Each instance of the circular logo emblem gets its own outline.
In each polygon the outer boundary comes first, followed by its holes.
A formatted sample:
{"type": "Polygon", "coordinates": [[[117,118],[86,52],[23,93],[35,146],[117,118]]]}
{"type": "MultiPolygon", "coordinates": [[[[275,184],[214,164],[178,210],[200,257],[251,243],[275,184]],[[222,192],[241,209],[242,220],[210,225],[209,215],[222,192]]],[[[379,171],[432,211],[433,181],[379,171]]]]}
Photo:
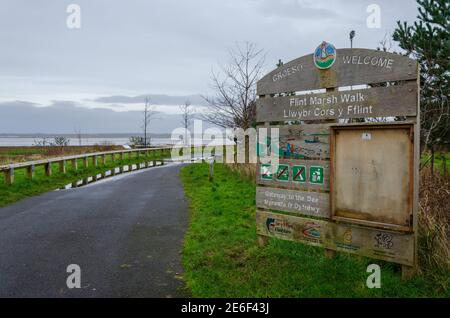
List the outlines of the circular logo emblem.
{"type": "Polygon", "coordinates": [[[334,63],[336,61],[336,57],[337,55],[335,47],[330,43],[324,41],[324,42],[317,47],[314,53],[314,63],[318,69],[327,69],[331,67],[334,63]]]}

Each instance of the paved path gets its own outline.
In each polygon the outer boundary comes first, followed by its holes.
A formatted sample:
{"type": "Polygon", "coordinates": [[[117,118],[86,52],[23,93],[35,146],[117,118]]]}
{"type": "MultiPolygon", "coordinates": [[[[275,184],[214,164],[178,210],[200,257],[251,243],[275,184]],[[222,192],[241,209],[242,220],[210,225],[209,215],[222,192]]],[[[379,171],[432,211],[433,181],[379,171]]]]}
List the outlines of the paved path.
{"type": "Polygon", "coordinates": [[[182,271],[181,262],[181,247],[188,220],[187,206],[178,176],[181,165],[172,164],[164,167],[158,167],[122,175],[75,189],[50,192],[0,209],[0,297],[175,297],[186,296],[179,275],[182,271]],[[66,271],[68,264],[78,264],[81,268],[81,289],[67,289],[66,280],[69,275],[66,271]]]}

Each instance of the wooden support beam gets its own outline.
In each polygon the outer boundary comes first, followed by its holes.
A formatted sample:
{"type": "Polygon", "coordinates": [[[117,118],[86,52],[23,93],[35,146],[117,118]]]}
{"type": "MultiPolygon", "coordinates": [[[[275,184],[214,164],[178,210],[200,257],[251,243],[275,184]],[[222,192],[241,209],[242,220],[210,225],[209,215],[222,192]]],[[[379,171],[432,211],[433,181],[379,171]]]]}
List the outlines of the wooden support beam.
{"type": "Polygon", "coordinates": [[[84,168],[88,168],[89,164],[88,163],[88,157],[84,157],[83,160],[83,162],[84,168]]]}
{"type": "Polygon", "coordinates": [[[404,265],[402,265],[402,280],[408,280],[412,279],[415,275],[417,270],[416,267],[404,265]]]}
{"type": "Polygon", "coordinates": [[[102,156],[101,154],[102,161],[102,165],[106,165],[106,156],[104,153],[102,156]]]}
{"type": "Polygon", "coordinates": [[[97,156],[93,156],[92,158],[92,162],[94,167],[97,167],[98,163],[97,158],[97,156]]]}
{"type": "Polygon", "coordinates": [[[115,160],[115,155],[113,152],[111,155],[111,161],[114,162],[115,160]]]}
{"type": "Polygon", "coordinates": [[[120,153],[120,160],[123,160],[124,158],[124,153],[120,153]]]}
{"type": "Polygon", "coordinates": [[[5,179],[5,183],[8,185],[12,185],[14,182],[14,168],[10,167],[12,168],[10,168],[4,172],[5,179]]]}
{"type": "Polygon", "coordinates": [[[59,171],[64,174],[66,173],[66,162],[67,161],[63,160],[59,162],[59,171]]]}
{"type": "Polygon", "coordinates": [[[78,168],[78,163],[77,159],[72,159],[72,168],[76,171],[78,168]]]}
{"type": "Polygon", "coordinates": [[[260,247],[263,247],[268,245],[269,237],[260,235],[258,235],[258,243],[260,247]]]}
{"type": "Polygon", "coordinates": [[[34,178],[35,174],[35,165],[31,165],[27,167],[27,175],[28,179],[32,180],[34,178]]]}
{"type": "Polygon", "coordinates": [[[51,176],[52,174],[52,166],[51,162],[49,162],[45,164],[45,172],[46,176],[51,176]]]}

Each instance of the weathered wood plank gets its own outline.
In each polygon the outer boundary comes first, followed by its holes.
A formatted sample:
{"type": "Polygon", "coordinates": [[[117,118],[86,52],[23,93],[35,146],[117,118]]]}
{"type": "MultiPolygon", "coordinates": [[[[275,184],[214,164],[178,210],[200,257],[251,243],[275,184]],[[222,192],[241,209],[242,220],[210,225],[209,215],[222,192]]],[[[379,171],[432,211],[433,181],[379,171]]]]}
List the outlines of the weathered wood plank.
{"type": "Polygon", "coordinates": [[[309,190],[329,190],[330,165],[330,161],[310,160],[287,160],[281,159],[278,165],[259,164],[258,167],[257,180],[257,184],[268,186],[282,186],[290,189],[309,190]],[[279,175],[286,166],[287,168],[288,180],[285,180],[282,174],[279,178],[279,175]],[[320,176],[316,175],[318,171],[321,175],[320,176]]]}
{"type": "Polygon", "coordinates": [[[78,168],[78,160],[76,159],[72,159],[72,168],[76,171],[78,168]]]}
{"type": "Polygon", "coordinates": [[[321,220],[317,220],[272,213],[269,212],[257,211],[256,215],[257,231],[258,235],[273,237],[285,240],[301,242],[311,245],[318,246],[324,246],[325,244],[327,226],[331,223],[321,220]]]}
{"type": "Polygon", "coordinates": [[[51,162],[47,162],[49,163],[45,164],[45,172],[46,176],[51,176],[52,174],[52,164],[51,162]]]}
{"type": "Polygon", "coordinates": [[[336,61],[330,69],[325,70],[321,70],[316,67],[313,62],[313,54],[301,57],[283,65],[268,74],[259,81],[257,85],[257,95],[264,95],[311,90],[332,87],[338,87],[365,84],[379,83],[389,81],[412,80],[417,79],[417,73],[418,67],[417,62],[407,57],[386,52],[364,49],[338,49],[336,61]]]}
{"type": "Polygon", "coordinates": [[[328,221],[318,220],[259,211],[256,216],[257,222],[257,234],[262,236],[275,237],[281,239],[300,242],[310,245],[319,246],[329,249],[345,252],[402,264],[410,266],[414,265],[414,235],[382,230],[366,227],[362,227],[349,224],[341,224],[328,221]]]}
{"type": "Polygon", "coordinates": [[[35,166],[33,165],[31,165],[27,167],[27,175],[28,179],[33,180],[33,179],[35,175],[35,166]]]}
{"type": "Polygon", "coordinates": [[[412,225],[412,190],[411,183],[413,179],[412,172],[413,156],[412,125],[377,125],[379,126],[337,127],[333,128],[333,146],[335,150],[333,173],[333,215],[355,221],[360,223],[364,221],[388,224],[408,230],[412,225]]]}
{"type": "Polygon", "coordinates": [[[297,191],[299,190],[289,190],[264,187],[257,187],[256,192],[256,203],[257,207],[267,209],[289,212],[303,215],[326,218],[330,218],[329,194],[324,193],[297,191]]]}
{"type": "Polygon", "coordinates": [[[14,169],[15,168],[11,167],[9,169],[4,171],[5,183],[8,185],[12,185],[14,182],[14,169]]]}
{"type": "Polygon", "coordinates": [[[89,164],[88,161],[88,157],[87,156],[83,158],[83,164],[84,168],[88,168],[89,164]]]}
{"type": "Polygon", "coordinates": [[[65,174],[66,172],[66,162],[67,161],[63,160],[59,162],[59,172],[65,174]]]}
{"type": "Polygon", "coordinates": [[[284,97],[262,98],[257,100],[257,122],[276,121],[309,120],[378,117],[411,116],[415,116],[417,112],[417,90],[415,81],[407,84],[387,87],[380,87],[365,89],[330,92],[321,94],[310,94],[284,97]]]}

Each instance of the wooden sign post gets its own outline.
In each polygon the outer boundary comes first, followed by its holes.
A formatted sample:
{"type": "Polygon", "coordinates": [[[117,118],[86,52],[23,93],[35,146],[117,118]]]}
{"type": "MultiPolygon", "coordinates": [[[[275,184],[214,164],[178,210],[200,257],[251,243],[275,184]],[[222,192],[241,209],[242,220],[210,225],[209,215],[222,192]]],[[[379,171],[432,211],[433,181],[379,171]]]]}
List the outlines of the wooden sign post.
{"type": "MultiPolygon", "coordinates": [[[[266,243],[269,236],[324,247],[328,252],[341,251],[402,264],[403,276],[411,276],[417,265],[417,218],[418,202],[420,126],[419,109],[419,72],[417,62],[401,55],[366,49],[335,49],[331,43],[323,42],[312,54],[299,58],[281,66],[264,77],[258,83],[257,119],[259,128],[279,128],[279,161],[272,164],[268,158],[262,158],[260,154],[257,175],[257,229],[260,244],[266,243]]],[[[264,147],[266,141],[260,141],[259,147],[264,147]]]]}

